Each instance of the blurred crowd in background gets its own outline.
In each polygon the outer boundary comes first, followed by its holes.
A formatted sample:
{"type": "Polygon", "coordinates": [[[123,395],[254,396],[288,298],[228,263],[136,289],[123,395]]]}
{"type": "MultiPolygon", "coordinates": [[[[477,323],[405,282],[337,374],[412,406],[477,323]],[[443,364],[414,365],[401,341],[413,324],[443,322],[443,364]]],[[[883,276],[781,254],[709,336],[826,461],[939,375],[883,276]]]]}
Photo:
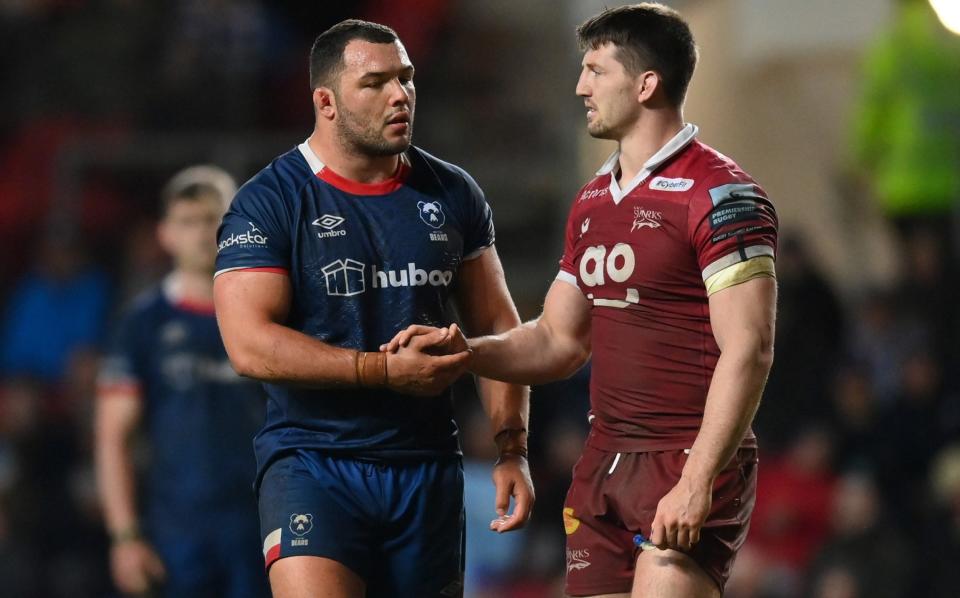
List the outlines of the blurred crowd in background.
{"type": "MultiPolygon", "coordinates": [[[[528,39],[511,39],[511,27],[465,16],[467,0],[321,2],[210,0],[139,2],[124,0],[0,0],[0,197],[0,306],[0,594],[14,598],[113,596],[107,564],[108,550],[91,468],[91,416],[100,354],[118,311],[135,295],[160,280],[168,265],[154,237],[160,185],[177,169],[195,162],[216,162],[243,180],[281,151],[303,141],[312,126],[305,60],[314,35],[343,18],[357,16],[395,27],[418,68],[417,144],[472,171],[486,191],[498,225],[498,245],[522,317],[533,317],[554,274],[568,202],[580,183],[575,172],[582,115],[572,91],[578,60],[569,26],[559,32],[564,43],[541,71],[565,77],[546,94],[526,63],[511,66],[528,39]],[[536,109],[556,89],[563,101],[536,109]]],[[[860,110],[843,184],[880,196],[875,208],[890,223],[892,251],[904,261],[899,275],[881,285],[842,286],[829,276],[804,230],[785,221],[777,262],[779,297],[776,361],[755,425],[762,451],[757,504],[749,536],[725,595],[737,598],[960,597],[960,311],[954,214],[960,195],[960,57],[960,37],[941,30],[924,2],[894,10],[888,32],[865,51],[860,110]],[[942,135],[924,161],[896,162],[898,132],[869,136],[881,126],[917,127],[909,117],[883,110],[892,104],[899,110],[918,109],[942,135]],[[912,177],[946,177],[939,188],[908,186],[920,196],[903,201],[882,177],[894,167],[912,177]],[[895,106],[899,91],[886,78],[909,73],[910,104],[895,106]],[[917,63],[910,62],[910,40],[917,42],[917,63]]],[[[467,596],[513,598],[560,596],[565,563],[561,511],[570,473],[587,432],[588,367],[570,380],[533,389],[531,463],[539,501],[532,522],[523,533],[494,536],[485,530],[494,513],[489,471],[495,456],[488,424],[467,382],[457,398],[465,457],[468,515],[467,596]]],[[[683,11],[698,1],[670,2],[683,11]]],[[[762,184],[766,173],[746,165],[762,184]]]]}

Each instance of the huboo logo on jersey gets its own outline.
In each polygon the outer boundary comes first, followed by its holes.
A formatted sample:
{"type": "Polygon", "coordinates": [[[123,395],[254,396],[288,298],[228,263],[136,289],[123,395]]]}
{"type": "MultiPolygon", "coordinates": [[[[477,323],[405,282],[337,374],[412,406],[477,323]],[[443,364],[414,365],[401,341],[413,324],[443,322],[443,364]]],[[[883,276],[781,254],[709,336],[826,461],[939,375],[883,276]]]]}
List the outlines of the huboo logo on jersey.
{"type": "Polygon", "coordinates": [[[648,188],[655,190],[673,192],[681,192],[689,190],[694,184],[694,180],[685,178],[669,178],[658,176],[652,179],[648,188]]]}
{"type": "Polygon", "coordinates": [[[638,206],[634,206],[634,219],[630,232],[644,228],[649,228],[653,229],[662,227],[661,222],[663,218],[661,211],[648,210],[638,206]]]}
{"type": "Polygon", "coordinates": [[[266,247],[268,238],[253,222],[248,221],[250,228],[249,230],[239,234],[233,233],[228,237],[220,242],[218,246],[218,252],[233,246],[255,246],[266,247]]]}
{"type": "MultiPolygon", "coordinates": [[[[395,270],[380,270],[375,266],[371,266],[373,288],[391,288],[426,286],[449,286],[453,279],[453,272],[449,270],[425,270],[417,267],[415,263],[410,262],[405,269],[395,270]]],[[[350,259],[334,261],[321,269],[324,274],[328,295],[339,296],[354,296],[366,291],[366,264],[350,259]]]]}
{"type": "Polygon", "coordinates": [[[325,214],[313,221],[312,225],[322,228],[325,232],[317,232],[318,238],[328,238],[333,237],[346,236],[347,231],[339,228],[345,220],[343,217],[333,215],[325,214]]]}
{"type": "Polygon", "coordinates": [[[309,544],[309,540],[303,537],[311,531],[313,527],[313,514],[299,514],[295,513],[290,515],[290,521],[289,528],[296,537],[291,540],[291,546],[305,546],[309,544]]]}

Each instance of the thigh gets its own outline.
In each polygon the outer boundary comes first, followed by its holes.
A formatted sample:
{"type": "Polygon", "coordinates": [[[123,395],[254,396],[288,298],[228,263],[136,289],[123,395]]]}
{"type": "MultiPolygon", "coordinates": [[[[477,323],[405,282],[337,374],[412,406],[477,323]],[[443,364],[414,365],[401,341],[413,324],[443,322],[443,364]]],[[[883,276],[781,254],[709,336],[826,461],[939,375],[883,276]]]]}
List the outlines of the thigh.
{"type": "Polygon", "coordinates": [[[382,570],[375,580],[370,580],[368,598],[404,596],[458,598],[463,595],[465,520],[463,501],[463,469],[459,458],[412,464],[378,466],[387,516],[381,529],[382,570]]]}
{"type": "Polygon", "coordinates": [[[308,556],[291,556],[277,561],[270,569],[269,576],[273,598],[366,598],[365,581],[343,564],[327,558],[308,556]]]}
{"type": "Polygon", "coordinates": [[[566,593],[571,596],[591,596],[629,594],[633,578],[635,554],[632,531],[624,526],[611,499],[613,490],[611,479],[622,456],[587,446],[573,470],[573,479],[564,504],[563,521],[566,534],[566,593]]]}
{"type": "MultiPolygon", "coordinates": [[[[266,569],[270,571],[271,585],[276,584],[272,570],[279,562],[290,557],[317,557],[337,562],[363,580],[370,576],[376,542],[375,535],[378,497],[373,487],[372,472],[368,464],[349,459],[335,459],[305,450],[290,454],[271,464],[264,476],[259,491],[260,528],[266,569]]],[[[302,564],[295,567],[296,571],[307,575],[315,566],[302,564]]],[[[320,565],[325,571],[340,569],[320,565]]],[[[281,571],[289,571],[294,565],[287,565],[281,571]]],[[[318,561],[308,559],[300,563],[314,563],[318,561]]]]}
{"type": "MultiPolygon", "coordinates": [[[[725,469],[718,475],[714,484],[711,510],[701,531],[700,542],[688,553],[676,553],[668,558],[664,555],[675,551],[649,551],[649,555],[658,555],[657,566],[644,567],[652,572],[684,572],[689,561],[697,565],[721,592],[728,578],[737,552],[745,541],[755,500],[757,452],[755,448],[741,448],[725,469]]],[[[687,458],[684,450],[630,454],[621,468],[625,482],[616,493],[616,509],[622,518],[627,529],[649,536],[658,501],[678,482],[687,458]]],[[[643,553],[640,558],[649,556],[643,553]]]]}
{"type": "Polygon", "coordinates": [[[721,592],[714,580],[690,555],[678,551],[653,549],[641,551],[637,557],[636,568],[631,598],[720,598],[721,592]]]}

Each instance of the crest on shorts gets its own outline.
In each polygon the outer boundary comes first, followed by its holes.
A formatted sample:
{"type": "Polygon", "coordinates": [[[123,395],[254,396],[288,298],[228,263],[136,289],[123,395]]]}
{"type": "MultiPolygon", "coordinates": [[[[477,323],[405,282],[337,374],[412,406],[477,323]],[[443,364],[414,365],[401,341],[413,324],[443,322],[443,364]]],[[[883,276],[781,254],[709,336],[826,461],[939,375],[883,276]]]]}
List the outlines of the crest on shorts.
{"type": "Polygon", "coordinates": [[[297,536],[304,536],[312,530],[313,524],[312,522],[313,518],[313,514],[292,514],[290,517],[290,522],[289,529],[297,536]]]}
{"type": "Polygon", "coordinates": [[[570,535],[577,531],[580,525],[580,521],[575,517],[573,508],[567,507],[562,510],[564,527],[566,535],[570,535]]]}

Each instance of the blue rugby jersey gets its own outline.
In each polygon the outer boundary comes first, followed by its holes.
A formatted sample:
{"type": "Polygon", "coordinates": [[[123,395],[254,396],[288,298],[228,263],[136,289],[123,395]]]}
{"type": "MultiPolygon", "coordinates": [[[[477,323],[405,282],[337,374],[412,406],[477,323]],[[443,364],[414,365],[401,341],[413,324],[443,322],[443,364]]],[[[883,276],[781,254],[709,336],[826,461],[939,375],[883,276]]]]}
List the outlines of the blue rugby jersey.
{"type": "MultiPolygon", "coordinates": [[[[239,269],[269,269],[287,274],[294,290],[287,326],[334,346],[372,352],[409,324],[445,325],[447,305],[461,262],[477,256],[494,242],[492,215],[481,190],[467,173],[414,147],[405,153],[396,176],[379,184],[363,184],[348,180],[327,169],[305,142],[275,160],[243,186],[234,199],[220,229],[217,274],[239,269]]],[[[366,458],[396,460],[458,454],[457,434],[449,391],[438,397],[420,398],[387,391],[346,388],[311,389],[264,383],[268,397],[266,423],[254,441],[261,475],[272,460],[290,449],[309,448],[366,458]]]]}
{"type": "Polygon", "coordinates": [[[249,486],[255,472],[255,460],[250,451],[253,438],[263,420],[264,396],[258,385],[240,377],[233,371],[222,343],[212,306],[196,306],[171,300],[170,293],[158,288],[139,296],[119,323],[109,352],[104,361],[98,382],[101,387],[127,386],[144,401],[142,426],[149,442],[150,463],[147,469],[144,507],[151,524],[182,523],[183,517],[202,516],[239,507],[252,510],[253,504],[249,486]]]}

